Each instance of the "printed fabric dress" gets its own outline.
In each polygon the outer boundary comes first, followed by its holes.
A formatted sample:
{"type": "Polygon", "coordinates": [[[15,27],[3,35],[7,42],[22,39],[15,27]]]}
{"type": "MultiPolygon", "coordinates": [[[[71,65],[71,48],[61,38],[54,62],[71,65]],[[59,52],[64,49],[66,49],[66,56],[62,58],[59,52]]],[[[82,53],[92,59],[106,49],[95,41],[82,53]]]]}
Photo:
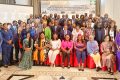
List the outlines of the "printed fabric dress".
{"type": "Polygon", "coordinates": [[[101,52],[103,52],[102,57],[102,63],[103,67],[106,66],[109,68],[113,65],[114,61],[111,57],[113,56],[114,48],[114,46],[112,42],[107,43],[109,42],[102,42],[101,47],[101,52]]]}
{"type": "Polygon", "coordinates": [[[24,39],[23,42],[23,49],[24,51],[22,59],[19,65],[20,68],[27,70],[27,69],[31,69],[33,64],[32,58],[32,54],[33,44],[33,40],[31,39],[30,43],[31,41],[31,45],[29,45],[29,40],[28,39],[24,39]],[[25,51],[24,49],[26,48],[31,48],[31,50],[29,51],[25,51]]]}
{"type": "Polygon", "coordinates": [[[94,34],[94,32],[92,28],[86,28],[84,33],[85,35],[85,40],[89,41],[87,40],[89,40],[89,36],[94,34]]]}
{"type": "Polygon", "coordinates": [[[42,49],[45,45],[47,45],[49,41],[48,41],[44,39],[45,40],[38,40],[37,43],[39,46],[41,48],[41,50],[36,49],[33,54],[33,60],[38,62],[41,61],[39,62],[44,62],[47,56],[47,54],[49,50],[48,48],[44,49],[42,49]]]}

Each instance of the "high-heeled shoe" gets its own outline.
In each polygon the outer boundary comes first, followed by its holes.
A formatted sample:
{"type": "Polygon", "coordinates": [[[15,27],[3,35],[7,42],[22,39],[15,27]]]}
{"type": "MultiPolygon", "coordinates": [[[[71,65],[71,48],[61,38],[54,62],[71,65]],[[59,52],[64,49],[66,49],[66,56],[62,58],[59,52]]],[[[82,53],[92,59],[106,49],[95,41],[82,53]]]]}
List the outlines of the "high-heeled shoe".
{"type": "Polygon", "coordinates": [[[53,63],[53,67],[56,67],[55,63],[54,65],[53,63]]]}
{"type": "Polygon", "coordinates": [[[64,64],[62,64],[62,68],[64,69],[64,64]]]}
{"type": "Polygon", "coordinates": [[[84,66],[82,66],[81,71],[84,71],[84,66]]]}
{"type": "Polygon", "coordinates": [[[70,67],[70,65],[68,65],[68,70],[70,67]]]}
{"type": "Polygon", "coordinates": [[[4,65],[5,68],[8,68],[8,65],[4,65]]]}
{"type": "Polygon", "coordinates": [[[81,69],[78,69],[78,71],[81,71],[81,69]]]}
{"type": "Polygon", "coordinates": [[[97,67],[96,69],[97,73],[99,71],[99,67],[97,67]]]}
{"type": "Polygon", "coordinates": [[[111,73],[111,69],[109,68],[108,70],[108,74],[110,74],[111,73]]]}
{"type": "Polygon", "coordinates": [[[81,71],[81,69],[82,68],[78,67],[78,71],[81,71]]]}
{"type": "Polygon", "coordinates": [[[84,69],[81,69],[81,71],[84,71],[84,69]]]}

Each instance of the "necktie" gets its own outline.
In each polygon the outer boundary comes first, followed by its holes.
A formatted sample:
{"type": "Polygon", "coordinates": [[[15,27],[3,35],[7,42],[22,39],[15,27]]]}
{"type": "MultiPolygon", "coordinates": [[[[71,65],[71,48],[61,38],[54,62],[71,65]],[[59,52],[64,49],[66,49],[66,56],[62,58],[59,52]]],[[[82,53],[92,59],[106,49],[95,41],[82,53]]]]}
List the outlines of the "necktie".
{"type": "Polygon", "coordinates": [[[55,25],[55,31],[56,33],[56,28],[57,28],[55,25]]]}
{"type": "Polygon", "coordinates": [[[64,30],[64,37],[67,33],[67,30],[64,30]]]}

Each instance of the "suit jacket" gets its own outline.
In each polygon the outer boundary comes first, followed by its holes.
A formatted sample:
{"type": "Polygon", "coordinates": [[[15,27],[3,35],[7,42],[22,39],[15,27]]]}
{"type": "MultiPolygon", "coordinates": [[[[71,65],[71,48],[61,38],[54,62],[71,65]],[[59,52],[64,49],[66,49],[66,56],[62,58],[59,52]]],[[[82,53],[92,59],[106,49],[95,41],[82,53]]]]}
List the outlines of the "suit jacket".
{"type": "MultiPolygon", "coordinates": [[[[62,29],[61,28],[60,35],[60,39],[63,40],[65,35],[65,31],[62,29]]],[[[68,30],[67,29],[67,34],[71,36],[69,37],[72,37],[72,33],[68,30]]]]}
{"type": "Polygon", "coordinates": [[[104,40],[105,32],[104,28],[96,28],[95,31],[95,40],[98,41],[99,44],[104,40]]]}
{"type": "Polygon", "coordinates": [[[59,21],[60,26],[64,26],[64,22],[67,21],[63,18],[62,17],[59,21]]]}
{"type": "Polygon", "coordinates": [[[55,31],[55,26],[51,26],[51,32],[53,36],[53,33],[57,32],[55,33],[59,34],[60,32],[60,26],[57,26],[56,30],[55,31]]]}
{"type": "Polygon", "coordinates": [[[68,30],[72,32],[73,30],[72,25],[70,25],[69,27],[68,25],[68,30]]]}

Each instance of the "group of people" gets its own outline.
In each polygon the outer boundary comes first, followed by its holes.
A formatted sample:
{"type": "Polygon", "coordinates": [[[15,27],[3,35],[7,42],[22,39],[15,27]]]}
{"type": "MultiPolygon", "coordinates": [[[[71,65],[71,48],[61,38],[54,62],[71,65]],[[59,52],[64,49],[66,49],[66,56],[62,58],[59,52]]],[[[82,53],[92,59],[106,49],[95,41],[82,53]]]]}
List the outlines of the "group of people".
{"type": "Polygon", "coordinates": [[[94,62],[96,66],[96,71],[98,71],[103,67],[107,66],[109,74],[113,75],[114,71],[113,70],[113,65],[117,63],[119,72],[120,70],[120,34],[118,28],[117,30],[116,22],[110,18],[109,18],[108,14],[105,14],[104,17],[98,16],[93,17],[92,14],[87,15],[89,14],[85,13],[84,15],[75,14],[77,15],[72,15],[72,18],[69,18],[68,14],[60,16],[60,15],[55,13],[55,14],[44,15],[40,14],[38,17],[37,14],[34,18],[31,14],[29,20],[28,18],[26,22],[24,22],[20,20],[16,21],[16,20],[11,23],[0,23],[0,50],[2,54],[2,63],[5,68],[6,68],[13,63],[13,53],[15,48],[15,62],[19,64],[19,67],[26,70],[32,68],[32,65],[43,65],[48,57],[51,64],[51,66],[55,66],[55,60],[57,55],[61,53],[62,59],[62,63],[61,65],[63,69],[64,67],[64,63],[67,58],[68,66],[69,69],[71,67],[70,60],[70,55],[75,52],[78,63],[78,70],[80,71],[84,71],[84,62],[86,58],[87,55],[91,55],[89,56],[92,57],[94,62]],[[82,64],[80,63],[81,61],[82,59],[82,64]]]}

